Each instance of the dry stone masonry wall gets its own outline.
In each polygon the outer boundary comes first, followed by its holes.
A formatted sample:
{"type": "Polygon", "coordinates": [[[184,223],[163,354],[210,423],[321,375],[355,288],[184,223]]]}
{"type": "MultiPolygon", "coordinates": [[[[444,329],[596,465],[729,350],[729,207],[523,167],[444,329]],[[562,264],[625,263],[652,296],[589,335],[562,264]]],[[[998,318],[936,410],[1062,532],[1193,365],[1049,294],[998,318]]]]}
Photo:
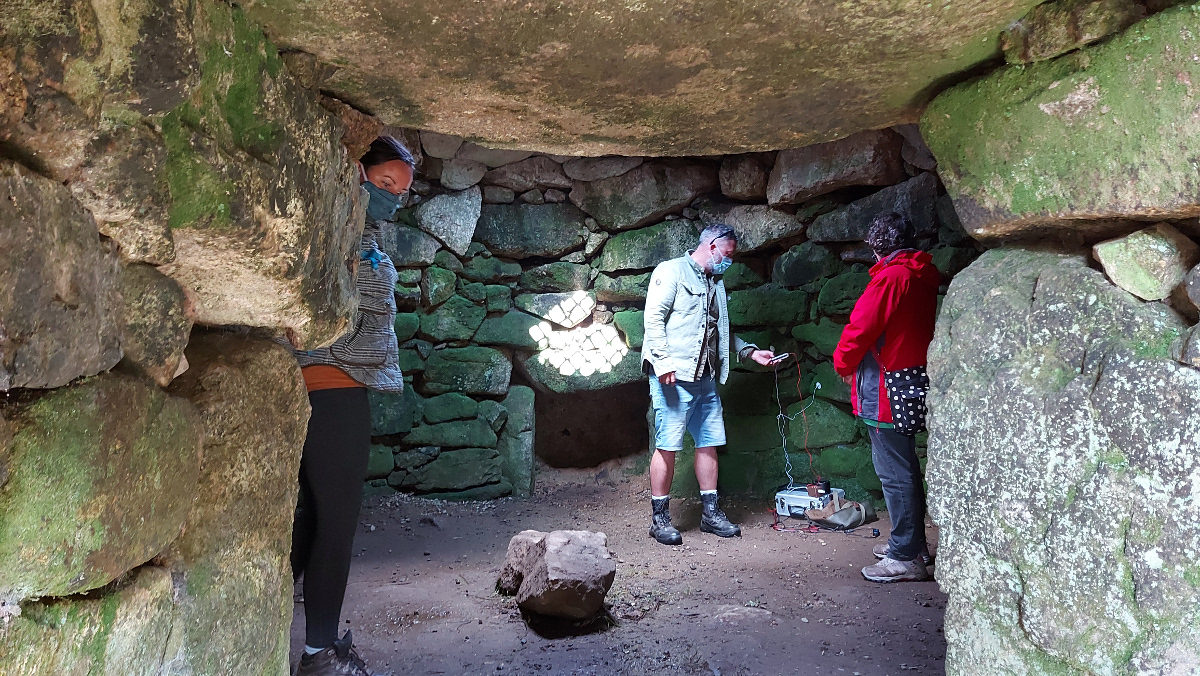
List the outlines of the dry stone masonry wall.
{"type": "MultiPolygon", "coordinates": [[[[757,344],[801,355],[800,373],[793,367],[781,376],[782,407],[791,415],[808,406],[786,431],[789,451],[813,450],[814,466],[798,462],[797,479],[817,473],[831,477],[857,499],[880,498],[864,430],[849,414],[849,390],[833,373],[828,359],[875,260],[863,242],[872,217],[894,209],[909,217],[947,279],[979,255],[942,193],[932,157],[914,126],[859,133],[839,141],[791,151],[697,158],[571,157],[486,149],[450,135],[419,132],[423,161],[399,224],[385,227],[384,248],[400,267],[398,333],[403,368],[415,386],[401,395],[372,394],[376,438],[368,494],[398,491],[467,499],[530,494],[537,460],[559,465],[596,454],[573,447],[587,442],[579,436],[537,435],[533,423],[535,398],[595,393],[579,400],[593,406],[646,380],[639,367],[646,289],[653,266],[691,250],[707,223],[729,223],[741,237],[735,265],[725,274],[733,330],[757,344]]],[[[739,363],[723,390],[730,438],[721,467],[721,486],[727,493],[765,497],[786,481],[773,372],[739,363]]],[[[632,438],[609,435],[609,457],[646,451],[645,433],[632,438]]],[[[683,470],[677,492],[694,492],[683,470]]],[[[571,418],[601,417],[599,413],[575,409],[571,418]]],[[[644,429],[637,419],[618,424],[644,429]]]]}

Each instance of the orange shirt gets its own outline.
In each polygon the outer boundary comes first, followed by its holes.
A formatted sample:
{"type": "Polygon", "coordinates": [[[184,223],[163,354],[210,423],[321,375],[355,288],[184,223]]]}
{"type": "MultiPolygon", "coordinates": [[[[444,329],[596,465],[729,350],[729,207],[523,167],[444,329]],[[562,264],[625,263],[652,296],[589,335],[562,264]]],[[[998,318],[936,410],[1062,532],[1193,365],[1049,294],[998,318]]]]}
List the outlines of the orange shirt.
{"type": "Polygon", "coordinates": [[[339,368],[328,365],[310,365],[302,368],[302,374],[308,392],[331,389],[365,387],[339,368]]]}

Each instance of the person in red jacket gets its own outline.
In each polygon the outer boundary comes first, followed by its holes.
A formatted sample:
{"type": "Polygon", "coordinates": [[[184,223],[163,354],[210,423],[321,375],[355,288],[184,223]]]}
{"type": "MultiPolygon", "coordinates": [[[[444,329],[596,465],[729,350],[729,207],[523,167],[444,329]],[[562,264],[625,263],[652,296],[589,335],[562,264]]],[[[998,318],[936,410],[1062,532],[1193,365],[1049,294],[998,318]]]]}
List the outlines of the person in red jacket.
{"type": "Polygon", "coordinates": [[[832,358],[835,371],[851,383],[853,412],[868,425],[873,463],[880,479],[892,527],[890,541],[872,550],[881,561],[862,570],[865,579],[878,582],[930,579],[927,564],[932,562],[925,536],[924,523],[926,508],[922,473],[916,453],[915,438],[896,432],[884,382],[885,372],[925,365],[934,330],[940,275],[929,254],[915,249],[915,228],[901,215],[890,213],[877,217],[870,226],[867,243],[879,262],[870,270],[871,280],[855,306],[832,358]]]}

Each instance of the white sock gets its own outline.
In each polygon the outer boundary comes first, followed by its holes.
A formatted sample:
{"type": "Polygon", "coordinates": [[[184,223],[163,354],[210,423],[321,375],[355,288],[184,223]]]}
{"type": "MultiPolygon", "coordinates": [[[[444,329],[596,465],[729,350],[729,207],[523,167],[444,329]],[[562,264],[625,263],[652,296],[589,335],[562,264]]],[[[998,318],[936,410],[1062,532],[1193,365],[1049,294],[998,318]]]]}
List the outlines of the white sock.
{"type": "Polygon", "coordinates": [[[714,489],[712,490],[701,490],[700,493],[701,496],[711,495],[716,496],[718,492],[714,489]]]}
{"type": "Polygon", "coordinates": [[[656,496],[652,495],[652,500],[659,500],[666,499],[670,496],[656,496]]]}
{"type": "Polygon", "coordinates": [[[304,648],[305,654],[309,655],[313,655],[322,651],[325,648],[317,648],[310,646],[306,644],[304,648]]]}

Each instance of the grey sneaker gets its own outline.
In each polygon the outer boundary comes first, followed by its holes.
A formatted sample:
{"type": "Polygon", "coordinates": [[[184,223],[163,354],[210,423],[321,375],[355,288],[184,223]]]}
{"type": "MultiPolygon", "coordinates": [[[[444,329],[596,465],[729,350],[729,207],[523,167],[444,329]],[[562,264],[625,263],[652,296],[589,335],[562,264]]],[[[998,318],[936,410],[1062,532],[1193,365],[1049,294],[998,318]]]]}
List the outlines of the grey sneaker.
{"type": "MultiPolygon", "coordinates": [[[[878,559],[882,559],[888,556],[889,552],[889,544],[886,542],[876,545],[872,549],[873,555],[878,559]]],[[[926,544],[921,553],[921,557],[926,566],[932,565],[935,559],[926,544]]]]}
{"type": "Polygon", "coordinates": [[[924,581],[930,579],[930,575],[923,561],[919,558],[905,562],[895,560],[885,556],[879,563],[862,569],[863,577],[870,581],[884,583],[904,581],[924,581]]]}

